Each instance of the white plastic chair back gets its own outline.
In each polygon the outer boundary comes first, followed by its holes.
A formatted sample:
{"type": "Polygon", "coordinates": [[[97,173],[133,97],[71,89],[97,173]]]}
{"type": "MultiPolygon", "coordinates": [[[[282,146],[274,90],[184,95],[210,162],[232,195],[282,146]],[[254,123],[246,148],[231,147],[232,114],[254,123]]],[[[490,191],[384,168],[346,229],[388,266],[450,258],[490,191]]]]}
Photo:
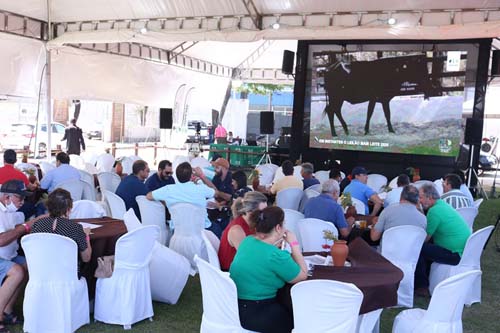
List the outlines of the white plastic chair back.
{"type": "MultiPolygon", "coordinates": [[[[332,231],[334,235],[338,237],[338,231],[334,224],[329,222],[324,221],[319,219],[311,218],[306,218],[299,221],[298,225],[302,248],[303,252],[316,252],[325,251],[321,246],[327,243],[323,237],[323,231],[326,230],[332,231]]],[[[327,245],[332,245],[332,241],[327,245]]]]}
{"type": "Polygon", "coordinates": [[[166,225],[166,214],[164,205],[162,203],[155,201],[151,201],[146,198],[147,197],[142,195],[136,197],[136,201],[139,207],[141,219],[143,225],[154,225],[158,226],[160,231],[159,236],[158,242],[162,245],[166,245],[168,237],[168,231],[166,225]]]}
{"type": "Polygon", "coordinates": [[[290,188],[279,191],[276,196],[276,205],[283,209],[287,208],[290,209],[299,210],[300,201],[301,201],[304,193],[302,189],[296,188],[290,188]]]}
{"type": "Polygon", "coordinates": [[[61,182],[57,184],[56,188],[61,188],[67,190],[71,195],[72,200],[74,201],[81,200],[83,196],[83,186],[80,180],[78,179],[71,179],[73,180],[69,180],[61,182]]]}
{"type": "Polygon", "coordinates": [[[87,181],[81,180],[80,181],[80,182],[82,186],[82,199],[88,200],[95,201],[97,200],[96,190],[93,184],[88,183],[87,181]]]}
{"type": "Polygon", "coordinates": [[[434,294],[431,299],[427,310],[417,309],[406,310],[397,315],[394,321],[392,332],[397,333],[415,332],[438,333],[444,332],[455,333],[459,333],[463,332],[462,323],[462,315],[463,309],[467,295],[474,281],[480,279],[481,271],[477,270],[473,270],[468,272],[462,273],[449,278],[441,282],[436,286],[434,294]]]}
{"type": "Polygon", "coordinates": [[[365,204],[361,201],[360,200],[353,197],[351,199],[352,203],[356,210],[357,214],[359,214],[364,215],[366,212],[365,208],[365,204]]]}
{"type": "Polygon", "coordinates": [[[23,305],[24,323],[23,330],[27,332],[74,332],[80,327],[89,323],[89,306],[87,284],[85,278],[79,280],[77,276],[77,245],[72,239],[55,234],[43,233],[25,235],[21,240],[28,266],[29,279],[25,292],[23,305]]]}
{"type": "Polygon", "coordinates": [[[439,178],[441,179],[437,179],[433,182],[435,187],[438,192],[439,195],[442,196],[444,192],[443,185],[443,179],[439,178]]]}
{"type": "Polygon", "coordinates": [[[94,176],[88,172],[84,170],[80,170],[79,168],[80,178],[80,180],[85,181],[90,184],[94,184],[95,183],[94,178],[94,176]]]}
{"type": "Polygon", "coordinates": [[[478,210],[483,201],[483,198],[481,198],[476,200],[475,200],[473,204],[474,204],[474,208],[475,206],[478,210]]]}
{"type": "Polygon", "coordinates": [[[116,173],[110,172],[100,172],[97,176],[101,192],[104,192],[104,190],[111,191],[109,192],[115,193],[117,188],[121,182],[121,178],[116,173]]]}
{"type": "Polygon", "coordinates": [[[93,201],[87,200],[81,200],[73,202],[73,207],[70,214],[70,219],[89,218],[100,218],[105,215],[105,211],[103,207],[97,203],[93,201]]]}
{"type": "Polygon", "coordinates": [[[376,192],[379,193],[382,191],[382,187],[386,185],[387,185],[387,179],[388,178],[383,175],[379,174],[369,174],[368,177],[367,182],[367,186],[368,186],[376,192]]]}
{"type": "Polygon", "coordinates": [[[329,179],[329,172],[331,171],[325,170],[319,170],[314,173],[315,178],[319,180],[321,184],[322,184],[329,179]]]}
{"type": "Polygon", "coordinates": [[[122,198],[112,192],[105,190],[103,192],[104,200],[107,204],[111,213],[111,217],[118,219],[123,219],[124,215],[126,212],[126,207],[124,202],[122,198]]]}
{"type": "Polygon", "coordinates": [[[331,280],[312,280],[298,283],[291,288],[291,294],[294,317],[294,333],[324,332],[335,333],[355,333],[359,312],[363,298],[363,294],[354,284],[331,280]]]}
{"type": "Polygon", "coordinates": [[[261,164],[256,167],[256,168],[259,172],[259,181],[260,185],[268,185],[272,183],[274,178],[275,173],[277,169],[277,166],[273,164],[261,164]]]}
{"type": "Polygon", "coordinates": [[[153,316],[153,310],[151,294],[149,264],[159,231],[157,226],[143,226],[127,233],[118,239],[115,250],[115,261],[113,273],[110,278],[101,278],[97,279],[94,318],[105,323],[123,325],[127,330],[134,323],[153,316]]]}
{"type": "MultiPolygon", "coordinates": [[[[481,269],[480,263],[480,259],[486,242],[491,233],[494,228],[493,226],[488,226],[477,231],[470,236],[466,244],[459,264],[455,266],[437,263],[432,263],[429,278],[429,289],[432,295],[434,290],[439,283],[445,279],[463,272],[481,269]]],[[[473,284],[469,294],[467,296],[465,302],[468,306],[477,302],[481,302],[481,278],[478,278],[473,284]]]]}
{"type": "Polygon", "coordinates": [[[210,162],[205,158],[203,157],[194,157],[190,162],[192,168],[199,167],[202,169],[211,166],[210,162]]]}
{"type": "Polygon", "coordinates": [[[469,227],[471,231],[473,230],[473,226],[475,219],[478,214],[478,209],[475,207],[465,207],[461,208],[457,208],[456,210],[462,217],[469,227]]]}
{"type": "Polygon", "coordinates": [[[57,167],[53,164],[49,162],[45,161],[41,161],[39,162],[43,175],[45,175],[50,171],[56,168],[57,167]]]}
{"type": "Polygon", "coordinates": [[[115,164],[115,159],[113,155],[106,153],[97,157],[96,166],[99,172],[111,172],[113,168],[114,162],[115,164]]]}
{"type": "Polygon", "coordinates": [[[173,250],[187,258],[194,270],[196,267],[193,258],[195,254],[207,260],[208,258],[202,235],[202,231],[204,230],[206,211],[204,208],[187,203],[177,203],[169,207],[169,209],[174,226],[174,233],[169,244],[169,248],[173,250]]]}
{"type": "Polygon", "coordinates": [[[383,233],[381,245],[381,254],[393,264],[403,271],[404,275],[403,280],[400,282],[398,290],[398,305],[413,308],[414,282],[414,275],[416,266],[423,243],[427,235],[425,229],[414,226],[406,225],[390,228],[383,233]]]}
{"type": "Polygon", "coordinates": [[[81,156],[73,154],[69,154],[70,161],[70,165],[76,168],[76,169],[83,170],[85,169],[85,162],[83,158],[81,156]]]}
{"type": "Polygon", "coordinates": [[[208,238],[205,232],[202,232],[202,238],[205,245],[208,257],[208,262],[215,267],[219,269],[220,269],[220,264],[217,252],[208,238]]]}
{"type": "Polygon", "coordinates": [[[397,185],[397,181],[399,176],[396,177],[395,177],[389,182],[388,186],[392,189],[394,189],[398,187],[397,185]]]}
{"type": "Polygon", "coordinates": [[[227,272],[223,272],[218,269],[196,255],[194,259],[200,275],[200,282],[202,291],[203,311],[202,321],[201,325],[200,332],[213,333],[224,332],[228,333],[233,332],[245,332],[240,323],[237,299],[237,290],[235,284],[227,272]]]}

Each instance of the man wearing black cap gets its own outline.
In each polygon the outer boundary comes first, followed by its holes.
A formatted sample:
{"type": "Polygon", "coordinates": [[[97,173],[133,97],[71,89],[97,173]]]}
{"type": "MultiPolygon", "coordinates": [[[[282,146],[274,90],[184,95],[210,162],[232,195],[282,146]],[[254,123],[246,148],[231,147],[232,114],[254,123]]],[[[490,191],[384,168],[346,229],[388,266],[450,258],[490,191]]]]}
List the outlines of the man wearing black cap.
{"type": "Polygon", "coordinates": [[[350,193],[352,197],[357,199],[361,201],[365,204],[365,215],[368,215],[369,211],[368,206],[368,201],[371,201],[374,205],[371,215],[375,216],[380,210],[383,205],[383,201],[373,189],[366,185],[368,177],[367,170],[363,167],[358,166],[353,169],[352,174],[353,178],[351,182],[344,190],[344,194],[350,193]]]}

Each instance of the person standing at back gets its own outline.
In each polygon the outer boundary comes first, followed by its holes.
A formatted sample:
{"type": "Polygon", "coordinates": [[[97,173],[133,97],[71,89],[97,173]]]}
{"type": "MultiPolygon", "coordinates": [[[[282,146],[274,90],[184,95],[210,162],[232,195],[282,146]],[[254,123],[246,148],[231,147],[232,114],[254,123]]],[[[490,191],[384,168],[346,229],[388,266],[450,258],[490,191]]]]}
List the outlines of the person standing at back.
{"type": "Polygon", "coordinates": [[[67,144],[66,145],[67,154],[71,154],[80,155],[81,150],[80,149],[80,145],[83,151],[85,151],[85,144],[84,139],[82,133],[82,129],[76,126],[76,119],[70,119],[70,125],[65,130],[64,137],[60,140],[62,141],[66,140],[67,144]]]}

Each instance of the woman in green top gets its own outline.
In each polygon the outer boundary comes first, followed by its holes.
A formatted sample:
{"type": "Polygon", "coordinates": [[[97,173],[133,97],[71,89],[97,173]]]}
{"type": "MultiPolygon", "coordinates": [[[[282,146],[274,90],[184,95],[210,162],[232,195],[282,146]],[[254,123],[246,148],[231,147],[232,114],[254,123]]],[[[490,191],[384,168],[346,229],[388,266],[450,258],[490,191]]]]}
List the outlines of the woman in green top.
{"type": "Polygon", "coordinates": [[[280,207],[268,207],[261,211],[256,211],[251,214],[250,221],[255,228],[256,234],[245,238],[240,244],[238,250],[230,267],[230,275],[237,287],[240,319],[243,328],[254,331],[263,332],[290,332],[293,327],[293,317],[284,307],[277,302],[276,297],[277,291],[287,283],[293,284],[305,280],[307,276],[307,269],[295,234],[283,228],[284,212],[280,207]],[[280,249],[284,242],[289,243],[292,253],[280,249]]]}

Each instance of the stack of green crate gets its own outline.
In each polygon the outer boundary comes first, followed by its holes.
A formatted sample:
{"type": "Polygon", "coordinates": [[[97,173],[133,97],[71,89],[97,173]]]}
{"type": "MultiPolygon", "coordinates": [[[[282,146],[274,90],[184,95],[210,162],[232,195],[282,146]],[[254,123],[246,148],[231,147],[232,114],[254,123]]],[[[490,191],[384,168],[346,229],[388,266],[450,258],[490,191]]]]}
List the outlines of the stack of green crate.
{"type": "Polygon", "coordinates": [[[231,166],[245,167],[248,163],[248,156],[245,154],[240,154],[240,152],[244,152],[246,151],[245,146],[242,146],[237,145],[233,146],[230,146],[230,162],[231,166]]]}
{"type": "Polygon", "coordinates": [[[265,151],[265,147],[257,146],[245,146],[247,152],[258,153],[260,154],[252,155],[246,155],[248,159],[248,166],[256,166],[262,157],[265,151]]]}
{"type": "MultiPolygon", "coordinates": [[[[210,150],[226,150],[228,146],[227,144],[210,144],[210,150]]],[[[216,152],[220,155],[225,158],[226,158],[226,153],[224,152],[216,152]]],[[[209,154],[209,160],[211,160],[214,154],[214,152],[210,151],[209,154]]]]}

